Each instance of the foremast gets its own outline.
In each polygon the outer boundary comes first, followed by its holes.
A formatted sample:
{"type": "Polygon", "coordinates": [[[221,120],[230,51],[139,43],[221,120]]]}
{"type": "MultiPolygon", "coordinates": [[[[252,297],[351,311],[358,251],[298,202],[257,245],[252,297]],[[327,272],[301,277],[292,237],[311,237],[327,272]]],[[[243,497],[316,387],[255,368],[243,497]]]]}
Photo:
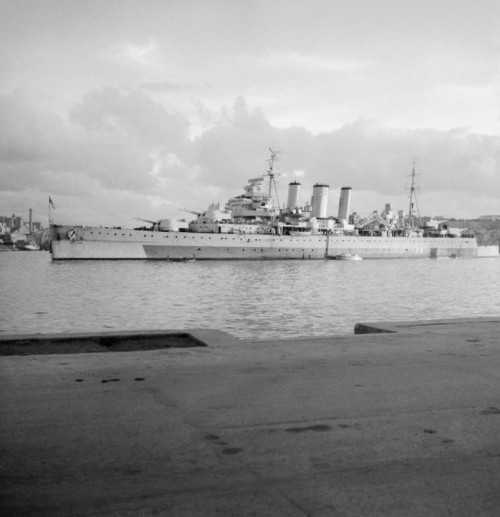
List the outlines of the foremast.
{"type": "Polygon", "coordinates": [[[272,191],[274,187],[274,192],[276,197],[277,207],[280,207],[278,194],[275,176],[279,173],[274,172],[274,163],[278,160],[277,156],[278,152],[269,147],[269,150],[271,154],[270,158],[268,160],[269,166],[266,174],[269,178],[268,193],[268,197],[272,203],[273,195],[272,191]]]}

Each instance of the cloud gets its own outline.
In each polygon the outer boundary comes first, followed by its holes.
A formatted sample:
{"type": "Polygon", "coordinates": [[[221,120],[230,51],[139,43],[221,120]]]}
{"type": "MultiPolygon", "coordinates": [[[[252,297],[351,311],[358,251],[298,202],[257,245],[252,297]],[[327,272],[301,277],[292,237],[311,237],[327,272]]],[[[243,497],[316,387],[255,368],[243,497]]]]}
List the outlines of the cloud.
{"type": "Polygon", "coordinates": [[[334,131],[314,135],[303,128],[278,129],[272,126],[260,110],[249,108],[241,98],[231,110],[225,110],[219,123],[203,134],[194,142],[197,162],[203,170],[202,181],[239,190],[246,179],[265,172],[268,145],[280,151],[280,167],[284,174],[279,178],[281,202],[285,199],[287,182],[299,177],[305,193],[311,193],[314,182],[329,183],[334,199],[342,186],[352,186],[354,206],[357,192],[363,192],[363,198],[368,199],[367,192],[378,203],[374,206],[357,205],[355,209],[364,214],[383,207],[383,203],[397,200],[399,208],[406,209],[410,173],[416,157],[422,211],[429,213],[446,212],[446,206],[459,207],[470,216],[480,215],[483,206],[490,206],[490,212],[500,196],[500,137],[476,134],[467,129],[457,129],[449,131],[391,128],[382,126],[375,121],[361,118],[334,131]],[[454,204],[454,196],[461,199],[467,195],[470,203],[454,204]]]}
{"type": "Polygon", "coordinates": [[[56,113],[52,107],[50,97],[39,92],[16,91],[13,95],[0,95],[0,117],[3,127],[0,133],[0,153],[3,189],[19,191],[37,182],[39,174],[43,172],[46,166],[58,153],[58,148],[65,149],[69,139],[63,129],[63,121],[56,113]]]}
{"type": "Polygon", "coordinates": [[[144,89],[151,91],[172,91],[172,86],[180,85],[176,68],[171,56],[166,54],[156,40],[149,38],[144,42],[128,42],[112,45],[99,55],[106,71],[106,79],[99,84],[106,85],[115,84],[130,85],[140,85],[144,89]]]}
{"type": "Polygon", "coordinates": [[[166,175],[178,176],[182,157],[186,153],[188,121],[179,115],[169,113],[140,92],[133,92],[125,95],[115,90],[106,89],[89,93],[74,107],[67,121],[55,114],[48,97],[35,92],[18,92],[0,97],[0,112],[4,127],[0,141],[1,169],[3,189],[21,193],[27,189],[37,189],[41,192],[80,197],[91,196],[96,190],[125,191],[144,194],[154,192],[166,175]],[[156,175],[149,174],[157,164],[156,175]],[[178,157],[177,162],[172,156],[178,157]]]}
{"type": "Polygon", "coordinates": [[[171,81],[159,81],[157,82],[145,82],[140,85],[141,88],[152,92],[171,92],[191,90],[193,88],[189,85],[177,82],[171,81]]]}
{"type": "Polygon", "coordinates": [[[356,59],[347,59],[315,54],[304,54],[297,52],[284,54],[274,54],[260,59],[260,62],[264,67],[274,69],[287,68],[309,72],[350,72],[365,69],[371,66],[369,62],[356,59]]]}
{"type": "Polygon", "coordinates": [[[129,224],[133,215],[147,218],[184,216],[179,208],[202,210],[211,202],[223,201],[241,193],[246,180],[266,173],[270,147],[278,151],[278,191],[281,204],[286,202],[287,183],[299,178],[305,202],[310,196],[314,182],[327,183],[331,188],[331,212],[335,215],[339,189],[343,186],[353,187],[353,209],[364,215],[382,207],[385,202],[393,202],[395,208],[406,208],[408,178],[414,157],[418,157],[420,208],[424,214],[444,213],[462,218],[497,212],[500,195],[500,137],[474,133],[464,127],[448,131],[386,127],[372,120],[360,118],[333,131],[315,134],[302,127],[276,128],[261,109],[250,107],[244,98],[239,98],[230,106],[222,107],[209,128],[190,140],[188,136],[190,122],[181,115],[168,111],[141,91],[123,93],[112,88],[89,92],[74,106],[67,121],[55,113],[51,97],[35,92],[18,92],[0,97],[0,115],[3,126],[0,136],[0,202],[8,212],[38,198],[35,209],[44,210],[49,192],[57,204],[59,217],[84,224],[129,224]]]}
{"type": "Polygon", "coordinates": [[[118,64],[147,68],[158,67],[161,63],[159,52],[159,48],[156,42],[149,38],[145,43],[139,44],[129,42],[113,46],[106,51],[106,57],[108,60],[118,64]]]}
{"type": "Polygon", "coordinates": [[[71,121],[85,129],[89,134],[93,133],[103,136],[121,138],[129,144],[133,141],[136,146],[156,146],[167,145],[177,148],[184,143],[189,125],[188,121],[180,115],[169,113],[159,104],[152,100],[146,95],[137,91],[125,94],[113,89],[105,89],[92,92],[84,96],[81,102],[76,105],[71,112],[71,121]]]}

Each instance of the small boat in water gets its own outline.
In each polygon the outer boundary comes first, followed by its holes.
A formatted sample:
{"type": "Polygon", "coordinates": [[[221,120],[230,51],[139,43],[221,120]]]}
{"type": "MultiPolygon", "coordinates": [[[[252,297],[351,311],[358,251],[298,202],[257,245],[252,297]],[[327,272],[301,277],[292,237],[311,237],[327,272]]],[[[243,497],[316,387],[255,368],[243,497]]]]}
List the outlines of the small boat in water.
{"type": "Polygon", "coordinates": [[[23,246],[22,249],[28,251],[38,251],[40,250],[40,246],[37,245],[32,243],[28,243],[23,246]]]}
{"type": "Polygon", "coordinates": [[[361,261],[363,259],[359,255],[346,253],[347,254],[340,254],[330,258],[332,258],[336,260],[357,261],[361,261]]]}

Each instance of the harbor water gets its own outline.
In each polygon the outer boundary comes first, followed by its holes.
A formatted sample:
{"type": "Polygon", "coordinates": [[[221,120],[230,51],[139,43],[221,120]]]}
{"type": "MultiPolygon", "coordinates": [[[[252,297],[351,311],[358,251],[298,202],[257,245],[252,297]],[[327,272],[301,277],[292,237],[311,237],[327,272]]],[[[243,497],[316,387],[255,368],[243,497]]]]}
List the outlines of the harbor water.
{"type": "Polygon", "coordinates": [[[52,262],[49,252],[1,252],[0,257],[0,330],[2,334],[85,332],[121,330],[209,328],[222,330],[241,338],[261,339],[352,334],[356,322],[495,316],[500,313],[500,258],[431,260],[298,261],[217,261],[211,262],[117,261],[72,261],[52,262]]]}

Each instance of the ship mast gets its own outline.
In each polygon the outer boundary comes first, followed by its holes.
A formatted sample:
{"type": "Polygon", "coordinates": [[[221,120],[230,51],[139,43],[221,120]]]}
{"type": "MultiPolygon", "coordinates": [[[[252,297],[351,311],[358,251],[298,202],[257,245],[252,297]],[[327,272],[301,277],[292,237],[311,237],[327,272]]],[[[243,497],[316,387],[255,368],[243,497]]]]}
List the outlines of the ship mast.
{"type": "Polygon", "coordinates": [[[271,200],[272,196],[272,189],[274,185],[274,188],[278,209],[279,207],[279,200],[275,177],[277,173],[274,172],[274,163],[277,158],[278,153],[271,148],[269,148],[271,155],[270,159],[266,160],[269,162],[269,167],[267,173],[269,177],[269,186],[268,195],[271,200]]]}
{"type": "Polygon", "coordinates": [[[415,210],[416,208],[416,212],[420,226],[421,223],[420,215],[416,193],[418,187],[416,183],[416,178],[417,174],[416,169],[416,159],[414,159],[413,164],[412,172],[410,176],[411,178],[410,194],[409,199],[410,199],[409,206],[409,213],[408,220],[410,227],[414,227],[415,210]]]}

